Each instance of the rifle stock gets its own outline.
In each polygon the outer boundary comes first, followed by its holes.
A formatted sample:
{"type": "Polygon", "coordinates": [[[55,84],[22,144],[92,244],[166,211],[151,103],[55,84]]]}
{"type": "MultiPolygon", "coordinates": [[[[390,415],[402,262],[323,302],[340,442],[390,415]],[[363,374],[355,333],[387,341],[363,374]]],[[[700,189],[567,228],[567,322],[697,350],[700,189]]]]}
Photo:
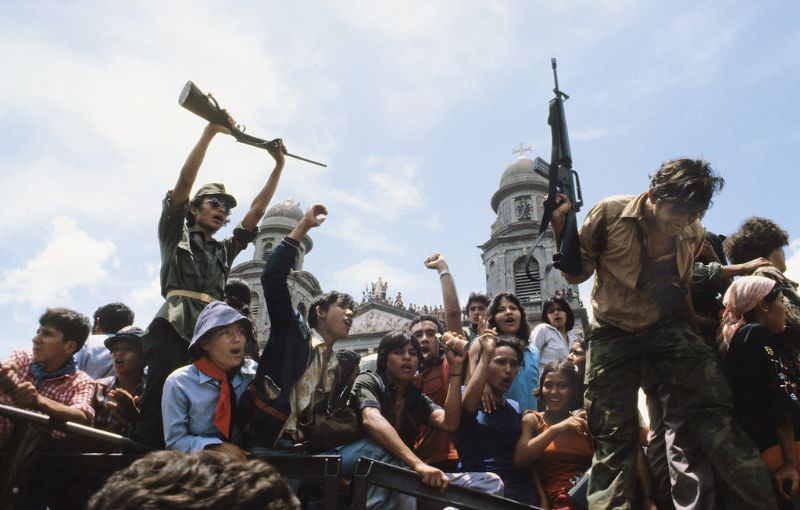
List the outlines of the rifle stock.
{"type": "MultiPolygon", "coordinates": [[[[213,95],[204,93],[190,80],[185,85],[180,94],[178,104],[191,112],[212,123],[221,125],[227,128],[238,142],[267,150],[273,150],[278,147],[280,139],[269,141],[246,134],[243,127],[239,125],[233,125],[230,121],[227,111],[220,107],[213,95]]],[[[283,153],[287,156],[327,168],[328,165],[286,152],[283,153]]]]}

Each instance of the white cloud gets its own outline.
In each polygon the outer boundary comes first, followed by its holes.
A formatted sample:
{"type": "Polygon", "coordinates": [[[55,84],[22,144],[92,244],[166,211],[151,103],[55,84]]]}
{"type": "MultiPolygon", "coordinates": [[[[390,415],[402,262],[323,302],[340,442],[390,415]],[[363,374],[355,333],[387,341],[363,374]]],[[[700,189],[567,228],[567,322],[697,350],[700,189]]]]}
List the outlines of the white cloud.
{"type": "Polygon", "coordinates": [[[454,1],[430,2],[415,0],[399,3],[363,1],[337,3],[340,16],[364,39],[369,41],[370,54],[381,56],[374,61],[377,74],[374,78],[378,96],[380,113],[388,127],[405,135],[415,137],[422,136],[434,126],[448,110],[460,100],[481,88],[479,77],[488,76],[502,67],[514,48],[514,28],[516,21],[511,5],[506,3],[466,3],[454,1]]]}
{"type": "Polygon", "coordinates": [[[787,277],[795,281],[800,281],[800,239],[794,239],[789,246],[786,255],[786,269],[785,273],[787,277]]]}
{"type": "Polygon", "coordinates": [[[41,307],[58,303],[67,303],[71,301],[71,293],[76,290],[91,288],[101,282],[109,276],[109,270],[117,265],[114,242],[108,241],[98,241],[79,228],[73,219],[65,217],[58,217],[53,220],[46,246],[32,257],[22,268],[4,270],[0,284],[0,304],[28,305],[32,307],[41,307]]]}
{"type": "Polygon", "coordinates": [[[332,236],[349,243],[355,248],[375,251],[383,253],[398,253],[403,251],[402,244],[398,241],[388,235],[378,227],[372,227],[360,217],[356,215],[345,215],[347,216],[330,218],[326,222],[325,229],[325,233],[332,236]]]}
{"type": "Polygon", "coordinates": [[[354,187],[355,183],[341,189],[328,190],[328,194],[331,198],[344,204],[351,210],[355,209],[359,214],[366,215],[385,221],[396,222],[402,217],[411,213],[423,205],[423,194],[417,174],[420,163],[410,158],[385,158],[370,156],[364,162],[359,172],[366,174],[362,187],[354,187]]]}
{"type": "Polygon", "coordinates": [[[146,268],[147,274],[151,277],[143,286],[129,290],[125,294],[124,302],[130,306],[136,313],[136,324],[142,327],[146,327],[161,305],[164,301],[161,295],[160,280],[157,267],[151,265],[146,268]]]}

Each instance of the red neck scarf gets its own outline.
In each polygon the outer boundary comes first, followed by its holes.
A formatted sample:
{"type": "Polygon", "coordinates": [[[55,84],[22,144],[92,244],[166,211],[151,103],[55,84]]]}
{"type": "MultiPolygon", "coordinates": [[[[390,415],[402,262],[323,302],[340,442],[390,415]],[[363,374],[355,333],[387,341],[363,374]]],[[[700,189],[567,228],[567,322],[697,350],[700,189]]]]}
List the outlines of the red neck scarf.
{"type": "Polygon", "coordinates": [[[215,426],[223,436],[225,440],[229,439],[230,435],[232,408],[229,382],[225,372],[215,365],[206,355],[192,363],[198,370],[209,377],[220,382],[221,386],[218,400],[213,417],[213,421],[215,426]]]}

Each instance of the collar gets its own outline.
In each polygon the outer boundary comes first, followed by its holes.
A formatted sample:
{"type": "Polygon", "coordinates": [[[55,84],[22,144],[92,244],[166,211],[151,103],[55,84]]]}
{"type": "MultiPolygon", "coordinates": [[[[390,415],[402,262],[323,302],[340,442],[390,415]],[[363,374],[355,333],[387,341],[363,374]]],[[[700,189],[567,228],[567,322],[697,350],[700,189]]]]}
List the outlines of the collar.
{"type": "Polygon", "coordinates": [[[204,231],[196,226],[192,227],[188,227],[188,231],[190,236],[198,234],[202,236],[204,242],[220,243],[212,236],[206,239],[204,231]]]}
{"type": "Polygon", "coordinates": [[[312,349],[316,349],[320,345],[324,345],[325,343],[322,337],[316,329],[312,328],[310,329],[311,339],[311,345],[312,349]]]}
{"type": "MultiPolygon", "coordinates": [[[[242,379],[243,376],[255,376],[257,367],[257,363],[250,359],[245,359],[240,367],[238,372],[230,382],[235,386],[237,386],[236,382],[242,379]]],[[[193,365],[189,365],[196,375],[195,376],[197,380],[200,384],[204,384],[214,379],[201,371],[193,365]]]]}
{"type": "MultiPolygon", "coordinates": [[[[623,218],[635,220],[641,224],[645,221],[645,216],[642,212],[648,198],[648,193],[644,192],[632,198],[623,209],[620,217],[623,218]]],[[[699,223],[699,219],[688,225],[676,235],[678,242],[688,238],[696,238],[695,230],[693,227],[695,223],[699,223]]]]}

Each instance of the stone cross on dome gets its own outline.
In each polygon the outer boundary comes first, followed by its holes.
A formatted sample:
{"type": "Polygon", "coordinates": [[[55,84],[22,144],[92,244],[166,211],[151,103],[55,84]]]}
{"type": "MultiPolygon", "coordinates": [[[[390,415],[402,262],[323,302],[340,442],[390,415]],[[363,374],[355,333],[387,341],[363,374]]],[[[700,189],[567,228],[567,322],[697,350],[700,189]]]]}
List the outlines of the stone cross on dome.
{"type": "Polygon", "coordinates": [[[512,154],[519,154],[519,158],[523,158],[525,152],[532,152],[532,150],[531,146],[527,146],[523,143],[521,142],[518,147],[513,150],[512,149],[512,154]]]}

